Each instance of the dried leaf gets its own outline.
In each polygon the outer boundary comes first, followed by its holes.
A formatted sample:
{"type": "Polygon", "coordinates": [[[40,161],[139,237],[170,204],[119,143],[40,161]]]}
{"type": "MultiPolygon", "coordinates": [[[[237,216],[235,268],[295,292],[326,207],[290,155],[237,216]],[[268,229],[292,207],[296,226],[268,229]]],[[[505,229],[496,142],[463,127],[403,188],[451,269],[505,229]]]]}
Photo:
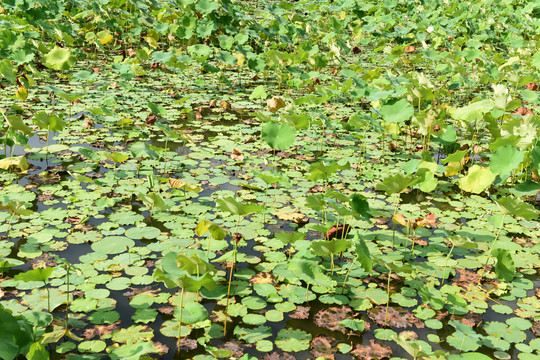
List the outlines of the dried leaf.
{"type": "Polygon", "coordinates": [[[381,345],[376,343],[374,339],[370,339],[370,345],[356,345],[354,350],[351,351],[351,354],[358,358],[365,360],[376,360],[388,358],[392,355],[392,351],[390,347],[381,345]]]}

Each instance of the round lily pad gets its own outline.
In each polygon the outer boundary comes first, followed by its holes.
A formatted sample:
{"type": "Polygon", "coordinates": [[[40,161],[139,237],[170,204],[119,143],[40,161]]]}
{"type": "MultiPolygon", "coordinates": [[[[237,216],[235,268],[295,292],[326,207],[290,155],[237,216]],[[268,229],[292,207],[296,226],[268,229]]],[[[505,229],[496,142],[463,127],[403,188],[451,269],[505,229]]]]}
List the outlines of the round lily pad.
{"type": "Polygon", "coordinates": [[[92,250],[98,253],[109,254],[118,254],[126,251],[135,245],[135,242],[131,239],[127,237],[123,236],[107,236],[101,240],[94,242],[91,246],[92,250]]]}
{"type": "Polygon", "coordinates": [[[243,322],[250,325],[261,325],[265,323],[267,321],[266,320],[265,316],[258,314],[248,314],[242,317],[243,322]]]}
{"type": "Polygon", "coordinates": [[[257,350],[261,352],[270,352],[273,348],[273,344],[271,341],[267,340],[258,340],[255,345],[257,350]]]}
{"type": "Polygon", "coordinates": [[[161,231],[157,228],[149,226],[145,227],[141,227],[143,228],[135,227],[129,228],[125,233],[126,236],[132,239],[154,239],[161,234],[161,231]]]}
{"type": "Polygon", "coordinates": [[[253,310],[258,310],[263,309],[267,305],[266,301],[261,298],[253,296],[249,296],[242,299],[242,304],[246,305],[247,308],[253,310]]]}
{"type": "Polygon", "coordinates": [[[101,340],[88,340],[90,341],[85,341],[81,342],[78,346],[78,350],[82,352],[87,352],[98,353],[104,350],[106,346],[105,342],[101,340]]]}
{"type": "Polygon", "coordinates": [[[306,332],[302,330],[290,329],[281,329],[278,333],[275,343],[277,347],[278,347],[284,351],[296,352],[306,350],[309,348],[309,343],[311,340],[312,336],[306,332]]]}

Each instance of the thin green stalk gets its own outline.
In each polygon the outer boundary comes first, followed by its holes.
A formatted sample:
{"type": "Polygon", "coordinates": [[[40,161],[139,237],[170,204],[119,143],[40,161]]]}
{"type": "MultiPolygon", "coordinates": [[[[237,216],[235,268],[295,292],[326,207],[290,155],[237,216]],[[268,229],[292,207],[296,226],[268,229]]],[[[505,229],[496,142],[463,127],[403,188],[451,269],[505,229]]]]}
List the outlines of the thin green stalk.
{"type": "Polygon", "coordinates": [[[179,315],[179,321],[178,340],[178,347],[180,353],[180,345],[182,336],[181,332],[182,324],[182,318],[183,304],[184,294],[184,290],[182,287],[181,294],[181,301],[179,315]]]}
{"type": "Polygon", "coordinates": [[[387,284],[387,302],[385,316],[384,326],[386,327],[387,325],[388,316],[388,312],[390,301],[390,286],[391,274],[391,270],[389,269],[387,284]]]}
{"type": "Polygon", "coordinates": [[[485,274],[486,269],[488,264],[491,257],[492,252],[494,248],[495,244],[499,237],[500,233],[502,229],[503,228],[505,215],[503,213],[503,216],[501,220],[501,223],[495,238],[491,246],[489,251],[488,256],[483,267],[481,276],[477,283],[479,286],[485,274]]]}
{"type": "Polygon", "coordinates": [[[443,274],[440,281],[440,287],[442,287],[444,283],[444,278],[445,280],[446,274],[447,264],[450,257],[453,251],[454,247],[454,243],[452,241],[452,246],[446,258],[444,268],[443,274]]]}
{"type": "Polygon", "coordinates": [[[233,258],[230,272],[229,276],[227,294],[226,307],[225,311],[224,328],[224,338],[226,335],[227,323],[228,313],[228,309],[230,298],[230,293],[233,274],[237,249],[236,242],[234,242],[233,258]]]}

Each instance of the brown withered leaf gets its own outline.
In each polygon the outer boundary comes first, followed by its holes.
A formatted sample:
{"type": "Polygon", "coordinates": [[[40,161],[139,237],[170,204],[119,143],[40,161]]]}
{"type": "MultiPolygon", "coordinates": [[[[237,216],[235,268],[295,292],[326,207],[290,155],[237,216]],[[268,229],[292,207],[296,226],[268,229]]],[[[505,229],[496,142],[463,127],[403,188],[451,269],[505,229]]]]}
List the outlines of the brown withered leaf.
{"type": "Polygon", "coordinates": [[[162,306],[164,307],[159,307],[157,310],[161,313],[167,315],[172,315],[174,311],[174,307],[170,306],[162,306]]]}
{"type": "Polygon", "coordinates": [[[230,157],[234,160],[240,162],[242,162],[244,159],[244,154],[238,149],[236,148],[235,147],[231,153],[230,157]]]}
{"type": "Polygon", "coordinates": [[[404,53],[409,53],[417,51],[416,50],[416,48],[414,46],[410,45],[406,47],[405,47],[404,51],[406,52],[404,53]]]}
{"type": "Polygon", "coordinates": [[[522,116],[529,115],[533,115],[533,114],[532,110],[526,107],[518,107],[517,109],[513,111],[513,114],[517,114],[522,116]]]}
{"type": "Polygon", "coordinates": [[[217,99],[213,99],[211,100],[210,101],[208,106],[210,107],[208,108],[217,108],[218,104],[217,99]]]}
{"type": "Polygon", "coordinates": [[[354,350],[351,351],[351,354],[360,359],[367,360],[376,360],[390,358],[392,351],[390,347],[381,345],[376,343],[374,339],[370,339],[370,345],[361,345],[357,344],[354,350]]]}
{"type": "Polygon", "coordinates": [[[228,110],[232,109],[232,107],[231,103],[225,100],[221,100],[219,103],[219,107],[223,109],[228,110]]]}
{"type": "Polygon", "coordinates": [[[281,97],[275,96],[270,99],[267,100],[267,108],[269,112],[275,113],[280,109],[285,107],[286,106],[285,102],[281,97]]]}
{"type": "Polygon", "coordinates": [[[232,351],[232,356],[238,358],[242,356],[243,356],[244,353],[242,349],[237,343],[230,341],[218,347],[219,349],[228,350],[232,351]]]}
{"type": "Polygon", "coordinates": [[[280,354],[276,352],[274,352],[270,354],[268,352],[263,358],[262,356],[261,360],[296,360],[294,356],[293,356],[288,353],[284,353],[280,354]]]}
{"type": "Polygon", "coordinates": [[[152,343],[154,347],[154,348],[158,354],[163,355],[167,354],[169,351],[169,347],[159,342],[154,342],[152,343]]]}
{"type": "Polygon", "coordinates": [[[323,335],[319,335],[313,339],[310,346],[310,350],[311,354],[316,357],[322,357],[330,360],[334,360],[334,353],[337,351],[333,345],[336,339],[323,335]]]}
{"type": "Polygon", "coordinates": [[[530,82],[525,85],[527,89],[533,91],[537,91],[539,87],[537,86],[539,85],[533,82],[530,82]]]}
{"type": "Polygon", "coordinates": [[[335,238],[341,239],[342,238],[346,237],[349,232],[351,228],[351,226],[347,224],[344,225],[334,226],[327,231],[324,235],[325,239],[327,240],[331,240],[335,238]]]}
{"type": "Polygon", "coordinates": [[[85,117],[83,124],[83,128],[88,129],[94,128],[94,120],[90,117],[85,117]]]}
{"type": "Polygon", "coordinates": [[[294,319],[308,319],[309,317],[309,315],[310,307],[302,306],[297,306],[294,313],[293,313],[288,316],[294,319]]]}
{"type": "Polygon", "coordinates": [[[264,272],[260,272],[252,277],[249,281],[250,283],[255,284],[260,284],[265,283],[270,284],[274,284],[274,280],[271,274],[269,273],[264,272]]]}
{"type": "Polygon", "coordinates": [[[157,116],[152,114],[153,115],[149,115],[145,120],[145,124],[147,125],[151,125],[155,124],[156,120],[158,119],[157,116]]]}
{"type": "Polygon", "coordinates": [[[482,315],[471,312],[470,312],[465,316],[460,319],[460,321],[464,324],[473,327],[479,324],[483,321],[483,319],[482,315]]]}
{"type": "Polygon", "coordinates": [[[416,332],[410,331],[403,331],[399,333],[399,335],[407,340],[416,340],[418,339],[418,335],[416,332]]]}
{"type": "Polygon", "coordinates": [[[461,287],[465,289],[471,284],[476,283],[480,280],[480,275],[477,273],[466,269],[460,268],[455,268],[456,272],[456,275],[453,280],[453,284],[457,286],[461,287]]]}
{"type": "Polygon", "coordinates": [[[198,344],[196,340],[187,338],[182,338],[179,343],[179,349],[185,351],[189,351],[194,350],[197,348],[198,344]]]}
{"type": "Polygon", "coordinates": [[[381,326],[390,326],[398,328],[405,328],[410,327],[414,325],[419,328],[424,328],[424,323],[417,318],[406,310],[400,308],[399,310],[393,307],[388,307],[388,316],[386,313],[386,306],[378,306],[368,311],[368,317],[377,324],[381,326]]]}
{"type": "Polygon", "coordinates": [[[354,47],[353,47],[351,51],[352,51],[353,54],[358,54],[362,52],[360,48],[356,46],[354,47]]]}
{"type": "Polygon", "coordinates": [[[540,337],[540,321],[537,321],[536,323],[532,325],[532,330],[535,335],[535,336],[540,337]]]}
{"type": "Polygon", "coordinates": [[[331,307],[327,309],[320,310],[314,317],[314,321],[317,326],[322,327],[328,329],[332,331],[338,331],[343,333],[347,333],[347,329],[339,324],[342,321],[346,319],[350,319],[354,317],[352,314],[352,309],[346,305],[342,307],[331,307]]]}
{"type": "Polygon", "coordinates": [[[120,322],[120,320],[112,324],[102,325],[97,325],[93,328],[85,329],[85,330],[82,335],[86,340],[88,340],[96,336],[100,336],[98,337],[101,338],[105,335],[109,335],[113,333],[117,328],[117,327],[120,322]]]}

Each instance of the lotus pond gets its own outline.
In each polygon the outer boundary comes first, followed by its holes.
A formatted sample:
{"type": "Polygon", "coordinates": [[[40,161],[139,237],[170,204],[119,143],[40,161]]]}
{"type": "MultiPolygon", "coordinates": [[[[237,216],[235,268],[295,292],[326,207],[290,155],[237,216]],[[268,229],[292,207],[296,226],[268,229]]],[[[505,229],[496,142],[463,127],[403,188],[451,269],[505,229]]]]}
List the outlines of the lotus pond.
{"type": "Polygon", "coordinates": [[[511,1],[323,1],[103,0],[97,1],[5,0],[0,9],[0,359],[266,359],[365,359],[534,360],[540,358],[539,198],[540,128],[538,83],[540,76],[539,2],[511,1]]]}

